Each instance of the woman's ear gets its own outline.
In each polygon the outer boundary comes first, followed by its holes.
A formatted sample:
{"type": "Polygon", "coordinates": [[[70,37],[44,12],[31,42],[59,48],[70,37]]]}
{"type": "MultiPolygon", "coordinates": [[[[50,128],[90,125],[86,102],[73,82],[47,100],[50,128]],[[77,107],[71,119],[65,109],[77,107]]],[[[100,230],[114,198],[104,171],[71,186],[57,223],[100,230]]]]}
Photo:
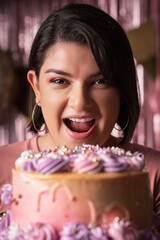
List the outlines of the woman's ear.
{"type": "Polygon", "coordinates": [[[29,70],[27,74],[27,78],[33,89],[36,97],[36,103],[39,103],[40,101],[40,95],[39,88],[39,84],[36,74],[34,70],[29,70]]]}

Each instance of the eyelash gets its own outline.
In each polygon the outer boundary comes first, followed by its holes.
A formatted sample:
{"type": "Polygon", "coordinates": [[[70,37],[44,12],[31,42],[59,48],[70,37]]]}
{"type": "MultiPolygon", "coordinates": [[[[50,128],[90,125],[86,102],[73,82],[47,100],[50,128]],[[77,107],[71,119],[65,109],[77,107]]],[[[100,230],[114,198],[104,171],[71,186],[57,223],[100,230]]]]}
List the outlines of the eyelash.
{"type": "MultiPolygon", "coordinates": [[[[55,84],[58,85],[63,85],[61,86],[65,85],[69,85],[70,84],[68,80],[61,78],[57,78],[55,79],[51,79],[51,81],[50,82],[55,84]]],[[[98,79],[92,82],[91,85],[91,86],[94,85],[98,87],[98,86],[105,85],[110,85],[109,81],[106,80],[102,78],[101,78],[99,79],[98,79]]]]}
{"type": "Polygon", "coordinates": [[[97,82],[100,82],[101,80],[101,83],[98,83],[98,85],[104,84],[108,84],[110,83],[106,80],[102,78],[103,79],[98,79],[92,84],[97,84],[97,82]],[[102,81],[103,81],[104,82],[102,82],[102,81]]]}
{"type": "Polygon", "coordinates": [[[51,82],[57,84],[57,85],[68,84],[67,80],[62,78],[58,78],[56,79],[52,79],[51,82]]]}

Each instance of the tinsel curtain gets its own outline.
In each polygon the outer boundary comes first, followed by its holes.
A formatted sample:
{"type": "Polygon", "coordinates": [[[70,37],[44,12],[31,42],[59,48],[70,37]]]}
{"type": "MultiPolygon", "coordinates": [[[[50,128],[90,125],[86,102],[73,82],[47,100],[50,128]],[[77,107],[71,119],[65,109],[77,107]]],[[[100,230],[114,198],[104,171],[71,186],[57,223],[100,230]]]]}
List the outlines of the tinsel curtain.
{"type": "MultiPolygon", "coordinates": [[[[154,19],[156,31],[156,75],[154,79],[145,70],[144,66],[137,64],[137,68],[140,85],[142,102],[141,105],[142,109],[140,119],[133,138],[133,141],[147,146],[155,148],[160,150],[160,103],[159,99],[160,93],[160,22],[160,0],[83,0],[11,0],[0,0],[0,46],[1,50],[9,52],[10,56],[14,63],[15,68],[23,67],[27,67],[28,56],[32,41],[42,21],[51,13],[55,10],[69,3],[87,3],[101,8],[115,18],[124,28],[126,32],[139,27],[150,19],[154,19]]],[[[26,82],[26,79],[21,80],[26,82]]]]}

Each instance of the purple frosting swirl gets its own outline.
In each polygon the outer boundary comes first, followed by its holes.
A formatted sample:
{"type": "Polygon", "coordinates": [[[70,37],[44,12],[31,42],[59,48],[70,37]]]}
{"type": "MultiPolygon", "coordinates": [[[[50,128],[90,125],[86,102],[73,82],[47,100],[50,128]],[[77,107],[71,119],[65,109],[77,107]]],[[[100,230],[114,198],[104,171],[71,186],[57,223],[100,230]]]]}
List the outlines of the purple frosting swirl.
{"type": "Polygon", "coordinates": [[[11,213],[9,209],[7,212],[3,214],[2,219],[0,221],[0,232],[4,230],[6,231],[10,225],[11,221],[11,213]]]}
{"type": "Polygon", "coordinates": [[[112,152],[108,153],[107,151],[105,154],[101,153],[101,157],[103,161],[103,166],[104,172],[122,172],[126,170],[127,169],[127,165],[126,162],[123,157],[116,154],[112,152]]]}
{"type": "MultiPolygon", "coordinates": [[[[20,232],[20,231],[18,232],[17,236],[14,237],[14,240],[26,240],[25,236],[24,236],[23,232],[20,232]]],[[[34,239],[30,239],[30,240],[34,240],[34,239]]],[[[35,240],[37,240],[35,239],[35,240]]],[[[8,240],[8,239],[7,239],[8,240]]],[[[28,239],[27,239],[28,240],[28,239]]]]}
{"type": "Polygon", "coordinates": [[[102,148],[97,145],[90,145],[84,144],[78,147],[76,146],[74,150],[69,149],[66,147],[57,147],[52,151],[51,149],[40,152],[35,152],[31,150],[23,152],[16,162],[16,167],[22,170],[27,171],[36,171],[42,174],[52,174],[56,172],[64,171],[68,172],[87,173],[93,174],[99,172],[121,172],[133,170],[142,170],[144,166],[144,155],[136,151],[133,155],[130,151],[127,152],[123,149],[116,147],[106,148],[102,148]]]}
{"type": "Polygon", "coordinates": [[[105,229],[101,227],[94,227],[96,228],[92,228],[90,231],[89,238],[91,240],[109,240],[110,239],[108,235],[107,234],[105,229]]]}
{"type": "Polygon", "coordinates": [[[129,239],[134,240],[159,240],[160,238],[158,233],[145,228],[146,229],[137,230],[135,226],[131,222],[124,220],[126,219],[116,220],[116,219],[112,222],[105,226],[87,226],[83,224],[76,222],[72,222],[65,225],[60,233],[57,233],[51,225],[42,223],[32,224],[28,225],[28,227],[24,229],[19,230],[17,224],[12,225],[11,218],[11,213],[9,209],[5,215],[0,222],[0,239],[3,240],[13,239],[14,240],[58,240],[56,239],[65,240],[121,240],[125,240],[129,239]]]}
{"type": "Polygon", "coordinates": [[[1,192],[1,200],[4,204],[9,205],[7,204],[11,204],[12,200],[12,185],[10,184],[6,184],[2,187],[1,192]]]}
{"type": "Polygon", "coordinates": [[[57,234],[53,227],[51,225],[47,224],[44,224],[38,223],[36,224],[31,224],[25,229],[24,229],[23,233],[25,237],[25,239],[42,240],[56,240],[57,238],[57,234]]]}
{"type": "Polygon", "coordinates": [[[155,234],[150,230],[145,228],[146,229],[143,229],[139,230],[139,239],[137,240],[160,240],[160,234],[159,236],[155,234]]]}
{"type": "Polygon", "coordinates": [[[46,156],[51,153],[52,153],[52,150],[50,149],[46,150],[44,150],[40,153],[42,153],[42,156],[46,156]]]}
{"type": "Polygon", "coordinates": [[[128,169],[135,170],[142,170],[144,167],[144,155],[142,153],[136,152],[132,155],[133,156],[127,157],[130,159],[127,159],[128,167],[128,169]]]}
{"type": "Polygon", "coordinates": [[[102,162],[99,156],[96,152],[91,151],[87,151],[85,154],[79,153],[75,159],[73,163],[73,172],[82,173],[87,173],[91,174],[99,172],[102,170],[102,162]]]}
{"type": "Polygon", "coordinates": [[[117,240],[117,239],[121,240],[130,239],[134,240],[138,240],[139,236],[138,232],[135,226],[130,222],[123,219],[119,220],[120,221],[115,220],[109,224],[108,231],[108,233],[112,240],[117,240]]]}
{"type": "Polygon", "coordinates": [[[152,240],[160,240],[160,216],[155,214],[154,212],[153,214],[152,221],[152,225],[151,227],[152,231],[151,231],[148,229],[142,229],[139,231],[140,237],[140,239],[138,240],[143,240],[141,239],[147,240],[151,239],[152,240]]]}
{"type": "Polygon", "coordinates": [[[67,223],[69,224],[65,225],[63,229],[60,233],[60,240],[89,240],[89,231],[87,227],[83,224],[77,223],[78,222],[73,222],[71,223],[67,223]]]}
{"type": "Polygon", "coordinates": [[[8,231],[10,230],[6,229],[1,231],[0,229],[0,240],[8,240],[8,231]]]}
{"type": "Polygon", "coordinates": [[[35,171],[37,167],[37,163],[38,159],[32,158],[30,159],[28,159],[22,163],[21,168],[21,170],[26,171],[32,172],[30,171],[35,171]]]}
{"type": "Polygon", "coordinates": [[[63,171],[67,165],[68,163],[68,159],[61,156],[55,155],[54,158],[50,156],[49,158],[49,156],[44,158],[41,158],[37,163],[37,171],[41,174],[50,174],[54,173],[58,171],[63,171]]]}

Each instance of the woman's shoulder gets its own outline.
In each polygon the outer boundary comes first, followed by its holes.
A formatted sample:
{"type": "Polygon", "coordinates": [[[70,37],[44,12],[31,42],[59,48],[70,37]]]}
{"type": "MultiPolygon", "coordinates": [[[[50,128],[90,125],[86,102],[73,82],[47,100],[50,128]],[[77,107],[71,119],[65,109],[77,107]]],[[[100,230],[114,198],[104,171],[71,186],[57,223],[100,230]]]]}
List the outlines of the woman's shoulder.
{"type": "Polygon", "coordinates": [[[159,161],[159,165],[160,163],[160,151],[158,150],[152,149],[154,148],[147,147],[143,145],[137,144],[139,143],[130,142],[123,144],[125,145],[120,145],[121,140],[122,139],[118,138],[112,136],[112,145],[114,146],[118,146],[122,148],[126,151],[131,151],[132,153],[137,152],[141,152],[144,156],[144,157],[147,162],[150,161],[154,162],[155,161],[159,161]]]}
{"type": "Polygon", "coordinates": [[[146,172],[147,170],[149,174],[151,193],[152,191],[153,196],[153,200],[154,206],[153,204],[154,212],[159,215],[160,215],[160,151],[134,143],[130,143],[127,147],[128,148],[133,152],[138,151],[144,154],[145,168],[146,172]]]}
{"type": "MultiPolygon", "coordinates": [[[[12,170],[15,166],[15,162],[20,156],[22,152],[32,149],[35,149],[36,151],[37,143],[37,137],[36,137],[23,141],[18,142],[11,144],[0,146],[0,189],[4,184],[9,183],[11,184],[12,182],[12,170]]],[[[3,205],[1,201],[0,202],[0,212],[6,211],[6,209],[7,207],[3,205]]]]}
{"type": "Polygon", "coordinates": [[[0,157],[2,161],[5,160],[7,160],[12,161],[13,159],[15,160],[19,157],[21,153],[28,150],[33,149],[36,151],[37,149],[37,137],[33,137],[35,138],[32,138],[22,141],[6,145],[0,146],[0,157]]]}
{"type": "Polygon", "coordinates": [[[124,144],[124,149],[126,150],[130,150],[132,152],[136,152],[136,151],[140,152],[144,155],[145,161],[148,164],[153,164],[155,163],[159,165],[156,165],[160,167],[160,151],[156,150],[152,148],[148,147],[135,143],[129,143],[125,145],[124,144]]]}
{"type": "Polygon", "coordinates": [[[112,136],[112,144],[113,146],[117,146],[122,148],[126,151],[131,151],[132,153],[137,152],[139,152],[143,154],[144,156],[145,165],[146,169],[148,169],[150,173],[153,173],[153,175],[159,175],[160,177],[160,151],[156,150],[152,148],[148,147],[135,143],[131,142],[123,144],[125,145],[120,145],[121,139],[112,136]]]}

